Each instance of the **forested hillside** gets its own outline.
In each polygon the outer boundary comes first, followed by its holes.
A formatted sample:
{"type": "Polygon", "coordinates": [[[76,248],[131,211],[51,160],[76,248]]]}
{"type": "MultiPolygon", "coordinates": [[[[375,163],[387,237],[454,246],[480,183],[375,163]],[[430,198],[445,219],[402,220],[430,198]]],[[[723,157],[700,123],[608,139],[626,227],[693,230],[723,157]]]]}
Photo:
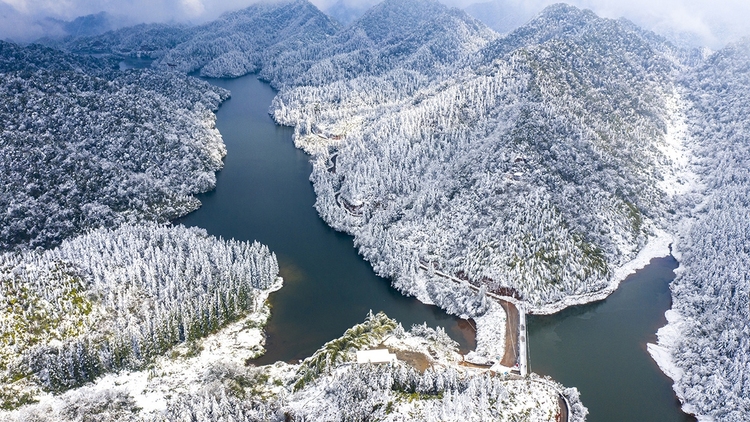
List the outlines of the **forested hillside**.
{"type": "MultiPolygon", "coordinates": [[[[284,92],[289,91],[283,88],[299,87],[311,102],[322,101],[305,90],[310,87],[318,87],[338,83],[348,87],[343,89],[366,95],[409,96],[413,93],[413,83],[424,77],[433,80],[442,77],[448,69],[455,70],[452,65],[497,37],[496,33],[457,9],[449,9],[435,0],[410,0],[406,1],[386,0],[372,8],[348,27],[321,43],[304,49],[284,52],[279,58],[261,71],[260,76],[284,92]],[[370,91],[371,86],[365,85],[359,87],[367,77],[384,77],[384,82],[391,82],[388,76],[391,71],[398,71],[400,81],[393,81],[395,86],[383,86],[384,92],[377,93],[370,91]]],[[[344,107],[347,103],[347,97],[343,95],[338,100],[344,107]]]]}
{"type": "Polygon", "coordinates": [[[677,277],[672,285],[674,317],[668,330],[677,330],[677,338],[672,338],[667,345],[677,369],[674,374],[676,391],[684,401],[686,410],[719,421],[744,421],[750,419],[750,281],[747,274],[750,263],[750,182],[750,123],[747,118],[750,106],[750,40],[720,50],[685,78],[684,85],[690,104],[690,142],[698,159],[696,167],[705,188],[705,199],[687,216],[693,221],[678,245],[681,266],[677,277]]]}
{"type": "Polygon", "coordinates": [[[36,45],[26,47],[0,42],[0,132],[0,156],[0,250],[54,246],[67,237],[95,227],[114,227],[124,222],[172,220],[195,209],[201,204],[192,195],[215,187],[215,171],[220,170],[226,150],[219,132],[215,129],[213,112],[230,93],[193,78],[169,72],[135,71],[121,72],[113,69],[118,62],[68,54],[36,45]]]}
{"type": "Polygon", "coordinates": [[[0,254],[0,374],[3,408],[11,407],[37,390],[62,391],[87,383],[108,372],[123,369],[140,369],[178,344],[197,340],[253,312],[260,312],[264,302],[255,300],[259,291],[270,288],[275,282],[279,270],[275,255],[258,243],[227,241],[210,237],[203,230],[151,225],[125,225],[115,230],[103,229],[65,241],[59,247],[41,252],[34,251],[0,254]]]}
{"type": "MultiPolygon", "coordinates": [[[[94,417],[101,422],[120,421],[179,421],[202,420],[261,421],[361,421],[365,420],[402,421],[464,420],[471,421],[498,420],[507,421],[522,420],[549,421],[560,420],[559,396],[564,395],[571,405],[567,421],[582,422],[587,414],[575,388],[565,388],[550,380],[537,377],[522,379],[463,366],[455,344],[442,330],[417,325],[407,332],[395,321],[382,314],[371,315],[365,321],[350,328],[342,336],[327,343],[310,357],[297,364],[280,363],[258,367],[244,365],[224,356],[220,344],[213,354],[207,350],[199,352],[197,356],[161,359],[151,369],[147,379],[143,374],[124,374],[53,397],[8,414],[10,420],[59,421],[94,417]],[[356,364],[356,351],[383,348],[399,357],[399,361],[387,364],[356,364]]],[[[210,336],[201,343],[208,348],[214,336],[210,336]]]]}
{"type": "Polygon", "coordinates": [[[97,35],[76,37],[70,37],[50,44],[55,47],[59,47],[79,54],[112,54],[120,56],[157,59],[163,56],[166,52],[191,38],[195,32],[195,27],[158,23],[153,24],[141,24],[112,31],[97,35]]]}
{"type": "Polygon", "coordinates": [[[185,73],[198,72],[201,76],[216,77],[236,77],[255,72],[273,65],[288,52],[296,52],[322,43],[339,29],[339,25],[306,0],[285,0],[277,3],[261,2],[238,11],[225,14],[218,19],[206,24],[192,27],[162,24],[140,25],[111,32],[102,35],[68,40],[63,46],[70,51],[105,53],[135,57],[147,57],[157,59],[153,66],[166,70],[174,69],[185,73]]]}
{"type": "MultiPolygon", "coordinates": [[[[674,50],[662,40],[627,23],[599,18],[590,12],[559,4],[551,7],[527,25],[505,38],[485,37],[482,25],[465,16],[461,20],[473,23],[474,32],[457,31],[446,25],[432,34],[434,40],[461,38],[463,47],[452,49],[445,62],[424,60],[420,49],[408,50],[407,35],[398,39],[409,54],[399,61],[404,64],[383,72],[360,71],[361,77],[343,77],[338,82],[282,90],[271,107],[277,122],[296,126],[296,143],[314,155],[313,181],[318,195],[317,209],[334,228],[354,233],[357,246],[380,274],[391,278],[401,290],[455,311],[455,286],[421,269],[429,266],[499,293],[515,292],[535,306],[564,302],[568,297],[600,291],[611,285],[613,269],[631,259],[656,234],[671,200],[662,186],[678,170],[667,152],[674,146],[667,143],[670,127],[680,118],[669,105],[675,94],[673,81],[682,66],[674,50]]],[[[385,2],[348,28],[352,32],[374,13],[411,7],[422,11],[422,2],[385,2]]],[[[431,26],[440,19],[425,13],[396,28],[431,26]]],[[[446,17],[461,13],[433,3],[436,12],[446,17]]]]}

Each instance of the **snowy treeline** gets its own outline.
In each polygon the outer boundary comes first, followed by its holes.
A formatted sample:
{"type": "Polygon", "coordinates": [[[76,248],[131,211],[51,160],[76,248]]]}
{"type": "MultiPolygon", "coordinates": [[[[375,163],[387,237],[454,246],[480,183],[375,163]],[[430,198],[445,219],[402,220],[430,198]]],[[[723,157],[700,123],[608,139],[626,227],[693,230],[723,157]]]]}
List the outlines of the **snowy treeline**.
{"type": "Polygon", "coordinates": [[[55,245],[65,238],[91,228],[144,220],[165,221],[181,216],[197,208],[201,203],[191,195],[212,189],[215,185],[215,171],[221,168],[226,150],[219,133],[215,128],[213,111],[230,95],[227,91],[176,73],[141,71],[121,72],[111,69],[117,62],[67,54],[36,45],[26,47],[0,42],[0,148],[0,250],[55,245]]]}
{"type": "Polygon", "coordinates": [[[228,241],[208,236],[204,230],[144,224],[124,225],[117,229],[99,229],[88,234],[67,240],[55,249],[0,254],[0,359],[4,384],[23,378],[25,383],[51,390],[64,390],[92,380],[105,372],[125,368],[140,368],[179,343],[197,340],[263,306],[255,300],[258,289],[268,289],[275,281],[279,270],[275,255],[258,243],[228,241]]]}
{"type": "MultiPolygon", "coordinates": [[[[558,397],[562,392],[573,406],[568,420],[581,422],[587,412],[578,399],[577,389],[567,389],[545,378],[518,379],[458,365],[456,345],[441,331],[419,325],[407,332],[395,321],[380,314],[369,316],[364,323],[352,327],[343,336],[328,343],[301,364],[291,365],[281,363],[260,367],[245,366],[216,361],[203,370],[198,382],[188,389],[175,385],[164,398],[167,403],[162,410],[139,409],[140,400],[153,383],[171,383],[169,374],[162,380],[156,375],[145,385],[131,386],[126,384],[89,385],[10,414],[13,419],[21,421],[70,420],[86,417],[105,422],[117,420],[148,421],[221,420],[244,421],[358,421],[373,420],[396,421],[407,420],[430,421],[434,420],[471,421],[499,420],[504,421],[528,420],[552,422],[557,419],[559,408],[558,397]],[[355,364],[355,351],[385,346],[404,359],[392,364],[355,364]],[[299,380],[316,367],[316,376],[299,388],[299,380]]],[[[194,370],[188,361],[175,361],[189,370],[194,370]]],[[[153,372],[158,375],[162,371],[158,365],[153,372]]]]}
{"type": "MultiPolygon", "coordinates": [[[[334,82],[282,89],[272,106],[273,117],[282,124],[296,126],[296,143],[314,155],[313,180],[318,198],[316,206],[323,218],[334,227],[354,234],[357,247],[381,275],[391,277],[401,290],[445,307],[443,297],[434,297],[434,292],[446,291],[415,284],[421,266],[432,267],[497,292],[514,289],[535,306],[559,301],[572,294],[584,294],[608,287],[613,268],[633,258],[665,216],[671,200],[658,184],[673,172],[672,163],[663,152],[668,123],[667,101],[674,93],[673,80],[682,67],[676,51],[664,41],[625,22],[602,19],[589,12],[558,4],[545,10],[538,18],[503,39],[487,38],[478,22],[473,32],[438,26],[431,33],[418,30],[441,18],[412,14],[413,21],[397,26],[407,33],[389,41],[409,52],[392,70],[386,67],[383,72],[362,71],[340,78],[332,66],[334,82]],[[423,49],[410,49],[412,40],[426,46],[432,40],[457,38],[477,48],[458,48],[436,75],[434,62],[422,61],[423,49]]],[[[346,29],[353,32],[379,12],[381,25],[403,8],[419,9],[423,2],[384,2],[346,29]]],[[[432,4],[439,15],[454,16],[460,12],[432,4]]],[[[428,284],[440,279],[429,277],[428,284]]]]}
{"type": "MultiPolygon", "coordinates": [[[[345,420],[359,421],[370,420],[397,421],[404,419],[426,421],[436,420],[469,421],[508,420],[555,421],[557,413],[557,396],[529,380],[509,381],[501,376],[485,373],[469,377],[457,369],[452,368],[428,369],[422,373],[411,367],[403,365],[388,366],[384,365],[370,366],[356,365],[341,371],[322,381],[326,384],[307,393],[308,397],[319,391],[325,394],[325,400],[305,401],[302,397],[290,399],[292,420],[340,421],[345,420]]],[[[568,420],[583,420],[573,417],[568,420]]]]}
{"type": "Polygon", "coordinates": [[[120,56],[156,59],[163,56],[168,50],[190,39],[193,34],[193,28],[185,25],[175,25],[157,23],[153,24],[142,24],[107,32],[103,34],[91,36],[71,36],[59,41],[41,40],[51,46],[83,54],[112,54],[120,56]]]}
{"type": "MultiPolygon", "coordinates": [[[[139,57],[157,58],[154,66],[163,69],[174,69],[187,73],[199,71],[202,76],[217,77],[236,77],[258,71],[266,66],[273,65],[285,54],[307,49],[308,45],[317,45],[339,29],[339,25],[306,0],[287,0],[275,3],[263,2],[254,4],[245,9],[225,14],[210,23],[197,26],[185,26],[161,24],[142,25],[126,28],[96,36],[70,39],[59,46],[75,52],[92,52],[139,57]]],[[[304,59],[296,54],[294,59],[304,59]]],[[[287,60],[284,64],[293,63],[287,60]]]]}
{"type": "Polygon", "coordinates": [[[684,82],[690,103],[690,128],[691,144],[698,159],[697,170],[706,189],[706,199],[692,211],[693,223],[678,246],[681,255],[678,276],[672,284],[673,307],[681,317],[673,322],[680,336],[670,348],[673,361],[679,369],[675,381],[675,390],[684,401],[686,410],[719,421],[750,421],[750,281],[748,274],[750,259],[750,124],[747,117],[750,113],[750,41],[746,41],[716,52],[701,66],[687,76],[684,82]]]}

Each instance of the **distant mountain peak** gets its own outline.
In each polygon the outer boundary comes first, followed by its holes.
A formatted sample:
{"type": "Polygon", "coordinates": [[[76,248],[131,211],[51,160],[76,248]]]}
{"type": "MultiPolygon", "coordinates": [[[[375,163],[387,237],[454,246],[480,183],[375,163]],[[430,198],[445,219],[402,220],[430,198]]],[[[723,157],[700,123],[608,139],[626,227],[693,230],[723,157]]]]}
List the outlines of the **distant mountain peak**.
{"type": "Polygon", "coordinates": [[[361,1],[354,2],[343,0],[338,0],[337,2],[327,8],[324,12],[344,26],[348,26],[363,15],[372,7],[377,4],[377,0],[370,0],[365,2],[361,1]]]}

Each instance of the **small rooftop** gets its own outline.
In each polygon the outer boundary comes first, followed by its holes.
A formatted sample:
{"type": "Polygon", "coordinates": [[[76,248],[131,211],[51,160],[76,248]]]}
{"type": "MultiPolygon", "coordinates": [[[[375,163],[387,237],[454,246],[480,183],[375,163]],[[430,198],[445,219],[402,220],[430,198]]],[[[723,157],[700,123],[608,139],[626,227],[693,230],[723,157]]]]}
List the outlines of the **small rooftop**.
{"type": "Polygon", "coordinates": [[[397,359],[396,355],[389,352],[388,349],[376,349],[374,350],[365,350],[356,352],[358,364],[371,363],[384,363],[395,362],[397,359]]]}

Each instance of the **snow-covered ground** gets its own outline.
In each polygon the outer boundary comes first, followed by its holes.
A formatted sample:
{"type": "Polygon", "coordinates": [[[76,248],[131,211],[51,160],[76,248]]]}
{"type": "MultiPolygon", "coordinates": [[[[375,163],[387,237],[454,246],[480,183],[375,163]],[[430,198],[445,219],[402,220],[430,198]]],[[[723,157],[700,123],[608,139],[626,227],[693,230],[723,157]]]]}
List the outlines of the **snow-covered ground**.
{"type": "Polygon", "coordinates": [[[685,110],[687,106],[679,91],[675,90],[672,96],[666,97],[667,121],[667,129],[663,144],[657,142],[656,146],[669,161],[663,168],[663,179],[658,186],[671,197],[697,190],[700,186],[698,175],[693,170],[691,162],[692,154],[687,145],[688,129],[688,123],[685,110]]]}
{"type": "MultiPolygon", "coordinates": [[[[256,358],[264,353],[265,336],[263,329],[270,315],[270,309],[265,303],[269,295],[282,287],[283,281],[279,276],[275,284],[267,289],[258,291],[254,308],[259,310],[205,338],[194,343],[176,346],[168,355],[158,358],[149,369],[138,371],[124,371],[104,376],[93,383],[61,395],[45,394],[38,397],[39,403],[33,406],[39,408],[47,408],[54,413],[67,406],[72,398],[82,395],[93,396],[108,390],[124,392],[131,396],[142,415],[166,411],[168,401],[172,396],[197,392],[204,384],[203,379],[206,373],[215,365],[233,365],[244,366],[246,360],[256,358]]],[[[10,419],[24,420],[29,410],[23,408],[15,412],[0,414],[0,420],[10,419]]]]}
{"type": "Polygon", "coordinates": [[[507,315],[503,308],[495,302],[491,300],[488,312],[474,318],[476,325],[476,350],[467,354],[467,359],[475,363],[484,364],[498,362],[503,358],[506,334],[506,325],[507,315]]]}
{"type": "MultiPolygon", "coordinates": [[[[407,332],[399,324],[382,314],[372,315],[362,324],[355,325],[341,337],[326,344],[310,358],[296,365],[281,363],[260,367],[246,366],[245,360],[261,354],[263,342],[262,327],[269,315],[269,307],[262,309],[193,345],[180,346],[146,370],[108,375],[93,383],[57,396],[49,395],[41,397],[39,402],[16,411],[0,413],[0,420],[34,421],[77,420],[76,414],[106,422],[118,420],[145,421],[209,420],[297,420],[334,421],[373,418],[386,421],[414,420],[421,421],[443,420],[458,421],[511,420],[556,421],[560,411],[558,398],[562,395],[571,405],[570,421],[582,421],[586,414],[575,389],[565,389],[556,382],[533,375],[526,379],[466,364],[455,343],[441,330],[417,325],[407,332]],[[356,351],[385,348],[398,359],[394,362],[381,364],[357,364],[356,351]]],[[[262,300],[281,284],[281,280],[257,300],[262,300]]]]}

